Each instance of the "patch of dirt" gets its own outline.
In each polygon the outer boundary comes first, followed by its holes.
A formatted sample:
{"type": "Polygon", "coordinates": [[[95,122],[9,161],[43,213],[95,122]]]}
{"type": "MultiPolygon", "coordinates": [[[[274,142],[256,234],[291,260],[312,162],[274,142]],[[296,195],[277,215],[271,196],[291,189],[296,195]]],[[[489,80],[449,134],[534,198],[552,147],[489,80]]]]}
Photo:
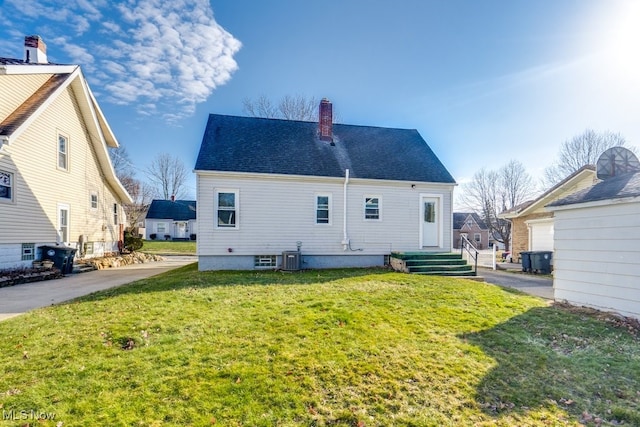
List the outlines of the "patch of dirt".
{"type": "Polygon", "coordinates": [[[575,314],[584,315],[606,322],[617,328],[625,330],[630,334],[636,338],[640,338],[640,320],[630,317],[626,317],[616,313],[603,311],[583,306],[575,306],[565,302],[555,302],[553,305],[561,308],[575,314]]]}

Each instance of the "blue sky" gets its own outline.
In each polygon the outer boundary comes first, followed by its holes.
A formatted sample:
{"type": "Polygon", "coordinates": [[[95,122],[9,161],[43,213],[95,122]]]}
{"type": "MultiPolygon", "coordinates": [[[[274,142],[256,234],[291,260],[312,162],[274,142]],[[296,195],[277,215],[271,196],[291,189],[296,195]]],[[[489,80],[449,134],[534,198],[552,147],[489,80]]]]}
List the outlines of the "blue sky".
{"type": "Polygon", "coordinates": [[[51,1],[0,0],[0,56],[22,58],[24,35],[37,34],[44,38],[50,62],[80,64],[115,134],[141,173],[157,153],[174,153],[192,170],[209,113],[243,115],[242,100],[263,95],[275,100],[287,94],[330,99],[342,123],[417,129],[460,184],[466,182],[480,167],[497,168],[516,158],[537,178],[554,159],[562,142],[586,130],[621,132],[630,145],[640,146],[640,2],[629,0],[485,0],[340,0],[311,1],[291,0],[205,0],[51,1]]]}

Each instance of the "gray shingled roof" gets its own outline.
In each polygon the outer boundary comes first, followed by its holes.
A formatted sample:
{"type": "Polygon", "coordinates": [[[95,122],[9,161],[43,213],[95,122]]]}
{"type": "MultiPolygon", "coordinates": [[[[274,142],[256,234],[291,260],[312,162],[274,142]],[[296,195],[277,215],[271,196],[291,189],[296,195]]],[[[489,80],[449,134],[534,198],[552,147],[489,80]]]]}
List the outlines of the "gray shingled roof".
{"type": "Polygon", "coordinates": [[[172,219],[176,221],[187,221],[196,219],[196,201],[186,200],[176,200],[174,201],[157,199],[152,201],[146,216],[147,219],[172,219]]]}
{"type": "Polygon", "coordinates": [[[551,207],[599,201],[613,199],[618,199],[630,197],[640,197],[640,172],[632,172],[613,177],[600,182],[589,188],[577,192],[569,196],[551,203],[547,206],[551,207]]]}
{"type": "Polygon", "coordinates": [[[210,114],[195,168],[197,170],[336,177],[343,177],[346,169],[350,169],[350,177],[357,178],[425,182],[456,183],[453,178],[417,131],[413,130],[337,124],[333,124],[334,145],[320,140],[317,135],[318,123],[309,122],[233,116],[210,114]]]}

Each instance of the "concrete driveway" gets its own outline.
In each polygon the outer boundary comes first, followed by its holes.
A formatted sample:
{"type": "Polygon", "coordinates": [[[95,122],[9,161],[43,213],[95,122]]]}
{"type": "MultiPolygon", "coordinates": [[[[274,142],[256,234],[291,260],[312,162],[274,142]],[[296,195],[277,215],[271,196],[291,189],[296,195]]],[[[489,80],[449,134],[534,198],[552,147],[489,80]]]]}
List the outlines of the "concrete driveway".
{"type": "Polygon", "coordinates": [[[521,273],[521,266],[518,264],[512,264],[508,265],[503,265],[504,270],[494,270],[483,268],[478,268],[478,275],[484,277],[486,282],[505,287],[517,289],[528,294],[551,300],[554,300],[553,291],[553,279],[547,276],[543,276],[532,274],[521,273]]]}
{"type": "Polygon", "coordinates": [[[75,274],[58,279],[29,283],[8,287],[0,288],[0,321],[17,316],[33,309],[56,304],[98,291],[119,286],[156,275],[197,261],[197,256],[164,256],[164,261],[151,262],[142,264],[135,264],[121,267],[75,274]]]}

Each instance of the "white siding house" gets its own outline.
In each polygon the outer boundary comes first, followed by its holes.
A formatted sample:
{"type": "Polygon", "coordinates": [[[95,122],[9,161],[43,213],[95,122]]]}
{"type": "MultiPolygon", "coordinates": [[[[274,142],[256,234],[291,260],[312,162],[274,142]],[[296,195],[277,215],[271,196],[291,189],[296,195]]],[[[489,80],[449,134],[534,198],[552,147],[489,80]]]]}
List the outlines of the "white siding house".
{"type": "Polygon", "coordinates": [[[157,199],[152,201],[147,212],[145,220],[145,239],[150,240],[194,240],[197,232],[196,209],[196,201],[188,200],[176,200],[173,198],[170,200],[165,200],[157,199]]]}
{"type": "Polygon", "coordinates": [[[449,252],[452,247],[452,194],[455,181],[415,130],[407,130],[333,124],[322,127],[318,123],[213,115],[209,119],[195,169],[197,176],[198,257],[200,270],[274,268],[282,266],[282,252],[301,250],[303,268],[381,266],[392,251],[423,251],[449,252]]]}
{"type": "Polygon", "coordinates": [[[550,204],[547,208],[555,214],[555,249],[554,300],[615,312],[640,319],[640,173],[627,173],[601,182],[590,188],[550,204]]]}
{"type": "Polygon", "coordinates": [[[25,38],[26,58],[37,59],[40,63],[0,57],[0,91],[2,97],[0,115],[0,269],[27,266],[38,256],[38,246],[62,244],[78,249],[77,256],[94,256],[117,250],[126,220],[122,204],[131,202],[131,198],[117,178],[109,158],[108,147],[117,147],[118,143],[89,88],[79,66],[50,64],[46,60],[44,43],[37,35],[25,38]]]}

